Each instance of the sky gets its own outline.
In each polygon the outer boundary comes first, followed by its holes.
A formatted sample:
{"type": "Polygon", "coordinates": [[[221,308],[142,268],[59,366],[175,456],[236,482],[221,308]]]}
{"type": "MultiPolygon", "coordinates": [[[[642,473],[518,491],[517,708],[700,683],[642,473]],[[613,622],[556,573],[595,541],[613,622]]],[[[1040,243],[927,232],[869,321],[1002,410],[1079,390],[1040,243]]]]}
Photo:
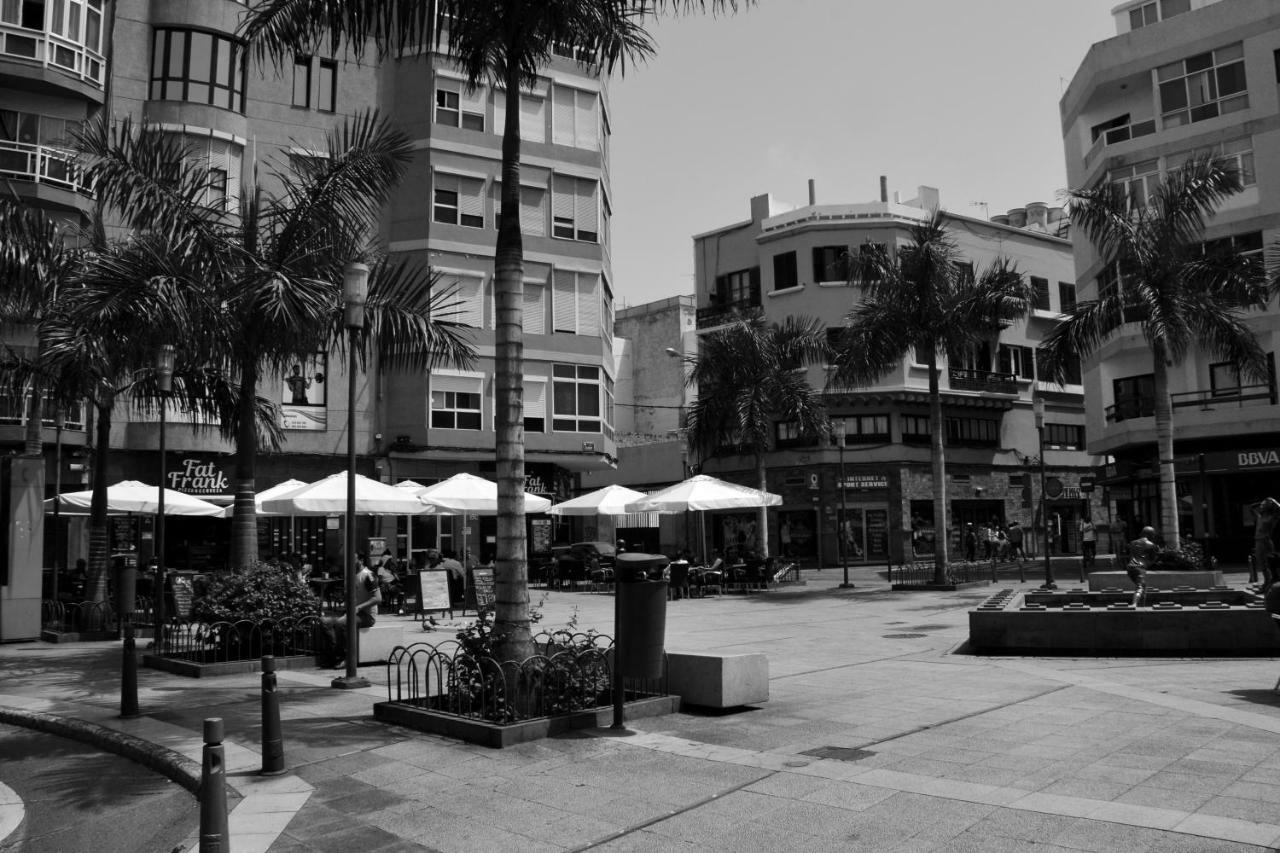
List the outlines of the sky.
{"type": "Polygon", "coordinates": [[[807,204],[809,179],[815,179],[819,205],[877,201],[881,174],[904,200],[914,198],[919,184],[939,188],[943,207],[958,214],[988,217],[1032,201],[1057,202],[1066,182],[1058,102],[1091,45],[1116,34],[1110,11],[1121,0],[759,0],[754,7],[731,16],[698,15],[659,19],[648,28],[657,45],[656,55],[610,82],[612,263],[616,305],[621,308],[694,291],[692,236],[749,218],[749,198],[766,193],[791,204],[807,204]]]}

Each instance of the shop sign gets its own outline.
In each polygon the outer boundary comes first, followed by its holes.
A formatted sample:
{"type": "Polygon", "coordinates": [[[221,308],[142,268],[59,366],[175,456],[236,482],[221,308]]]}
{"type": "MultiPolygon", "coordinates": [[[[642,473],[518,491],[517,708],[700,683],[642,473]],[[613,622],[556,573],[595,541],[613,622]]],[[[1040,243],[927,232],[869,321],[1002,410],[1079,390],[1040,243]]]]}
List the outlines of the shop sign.
{"type": "Polygon", "coordinates": [[[888,477],[885,475],[851,475],[844,478],[842,484],[844,489],[851,490],[861,490],[884,489],[888,489],[888,477]]]}
{"type": "Polygon", "coordinates": [[[1048,498],[1058,498],[1063,495],[1064,487],[1060,479],[1056,477],[1050,477],[1045,480],[1045,493],[1048,498]]]}
{"type": "Polygon", "coordinates": [[[1179,457],[1176,461],[1176,471],[1180,474],[1194,475],[1199,473],[1202,465],[1205,473],[1263,470],[1272,470],[1280,468],[1280,449],[1267,448],[1244,450],[1214,451],[1195,456],[1179,457]]]}
{"type": "Polygon", "coordinates": [[[1079,491],[1083,493],[1090,493],[1094,491],[1095,487],[1095,479],[1091,477],[1081,477],[1079,484],[1079,491]]]}
{"type": "Polygon", "coordinates": [[[215,461],[196,458],[183,458],[176,468],[170,468],[166,475],[166,488],[192,495],[222,495],[230,492],[227,476],[217,465],[215,461]]]}

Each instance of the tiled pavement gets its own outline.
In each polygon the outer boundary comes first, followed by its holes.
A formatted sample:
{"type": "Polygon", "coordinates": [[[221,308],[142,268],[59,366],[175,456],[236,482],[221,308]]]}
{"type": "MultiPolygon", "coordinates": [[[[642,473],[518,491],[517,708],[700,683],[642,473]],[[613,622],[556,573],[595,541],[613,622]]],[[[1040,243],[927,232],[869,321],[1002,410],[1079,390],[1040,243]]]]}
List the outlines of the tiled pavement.
{"type": "MultiPolygon", "coordinates": [[[[232,850],[255,851],[727,850],[1010,851],[1192,851],[1275,849],[1280,843],[1280,696],[1270,691],[1280,670],[1277,659],[1111,658],[982,658],[961,654],[969,609],[992,590],[892,594],[871,570],[854,570],[855,590],[838,590],[838,572],[807,572],[807,585],[755,595],[675,602],[668,608],[668,649],[768,653],[771,700],[754,709],[728,714],[683,714],[635,721],[628,737],[597,730],[496,751],[374,723],[368,710],[384,689],[346,692],[329,689],[330,673],[311,670],[279,672],[288,774],[260,778],[258,675],[191,680],[143,669],[140,679],[141,720],[118,721],[118,645],[0,646],[0,707],[47,711],[123,730],[199,760],[201,720],[217,715],[227,722],[229,783],[233,789],[232,850]]],[[[612,598],[586,593],[551,593],[543,604],[543,626],[612,627],[612,598]]],[[[385,674],[370,667],[362,673],[380,683],[385,674]]],[[[7,801],[0,795],[0,832],[7,801]]]]}

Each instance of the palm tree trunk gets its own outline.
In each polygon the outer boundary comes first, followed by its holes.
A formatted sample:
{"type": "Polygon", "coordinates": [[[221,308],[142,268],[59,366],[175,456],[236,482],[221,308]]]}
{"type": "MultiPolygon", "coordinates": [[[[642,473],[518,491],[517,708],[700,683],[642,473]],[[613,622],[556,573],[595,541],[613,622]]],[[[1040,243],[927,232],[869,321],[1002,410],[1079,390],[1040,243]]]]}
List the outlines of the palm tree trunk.
{"type": "Polygon", "coordinates": [[[91,478],[92,493],[89,522],[89,548],[85,599],[96,602],[104,602],[107,597],[109,562],[109,542],[106,469],[108,457],[112,409],[114,404],[114,395],[108,393],[106,399],[94,400],[97,413],[93,462],[91,478]]]}
{"type": "MultiPolygon", "coordinates": [[[[758,533],[760,545],[759,558],[767,561],[769,554],[768,517],[768,508],[762,505],[758,511],[758,533]]],[[[758,484],[758,489],[763,492],[767,491],[767,482],[765,460],[763,454],[756,453],[756,464],[758,484]]]]}
{"type": "Polygon", "coordinates": [[[1156,340],[1153,345],[1154,422],[1157,444],[1160,503],[1161,533],[1165,547],[1179,548],[1180,537],[1174,453],[1174,435],[1172,405],[1168,381],[1168,362],[1163,344],[1156,340]]]}
{"type": "Polygon", "coordinates": [[[257,378],[257,363],[245,358],[240,365],[240,398],[238,402],[237,439],[237,452],[233,485],[234,504],[231,537],[231,564],[233,568],[247,568],[258,559],[256,509],[254,497],[257,444],[257,428],[255,407],[257,378]]]}
{"type": "Polygon", "coordinates": [[[934,582],[940,585],[945,583],[948,563],[948,526],[946,510],[945,447],[945,425],[943,420],[940,387],[940,375],[937,363],[936,347],[930,342],[928,360],[931,437],[931,469],[933,486],[935,570],[934,582]]]}
{"type": "Polygon", "coordinates": [[[523,248],[519,217],[520,201],[519,64],[511,61],[506,72],[506,106],[502,151],[502,214],[495,252],[495,301],[496,315],[495,362],[495,416],[498,499],[495,586],[495,651],[501,661],[522,661],[533,654],[530,625],[525,520],[523,497],[525,483],[522,398],[523,352],[522,324],[523,248]]]}
{"type": "Polygon", "coordinates": [[[43,400],[41,383],[33,377],[28,404],[24,441],[24,456],[33,457],[39,457],[43,455],[42,437],[42,406],[43,400]]]}

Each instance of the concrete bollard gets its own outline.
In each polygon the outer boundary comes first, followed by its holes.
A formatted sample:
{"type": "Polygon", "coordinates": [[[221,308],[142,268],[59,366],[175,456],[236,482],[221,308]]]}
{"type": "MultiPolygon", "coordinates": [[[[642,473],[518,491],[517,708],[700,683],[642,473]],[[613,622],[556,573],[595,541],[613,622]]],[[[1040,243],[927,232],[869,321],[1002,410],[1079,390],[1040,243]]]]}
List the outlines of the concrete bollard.
{"type": "Polygon", "coordinates": [[[278,775],[285,772],[284,750],[281,725],[274,657],[269,655],[261,658],[262,674],[261,678],[262,746],[262,760],[261,775],[278,775]]]}
{"type": "Polygon", "coordinates": [[[224,737],[224,726],[222,718],[205,718],[203,733],[204,744],[200,793],[200,830],[199,853],[226,853],[230,850],[225,785],[225,756],[222,744],[224,737]]]}
{"type": "Polygon", "coordinates": [[[137,666],[136,643],[134,627],[130,619],[125,626],[125,637],[122,648],[121,679],[121,692],[120,717],[126,719],[136,718],[140,715],[137,690],[137,666]]]}

